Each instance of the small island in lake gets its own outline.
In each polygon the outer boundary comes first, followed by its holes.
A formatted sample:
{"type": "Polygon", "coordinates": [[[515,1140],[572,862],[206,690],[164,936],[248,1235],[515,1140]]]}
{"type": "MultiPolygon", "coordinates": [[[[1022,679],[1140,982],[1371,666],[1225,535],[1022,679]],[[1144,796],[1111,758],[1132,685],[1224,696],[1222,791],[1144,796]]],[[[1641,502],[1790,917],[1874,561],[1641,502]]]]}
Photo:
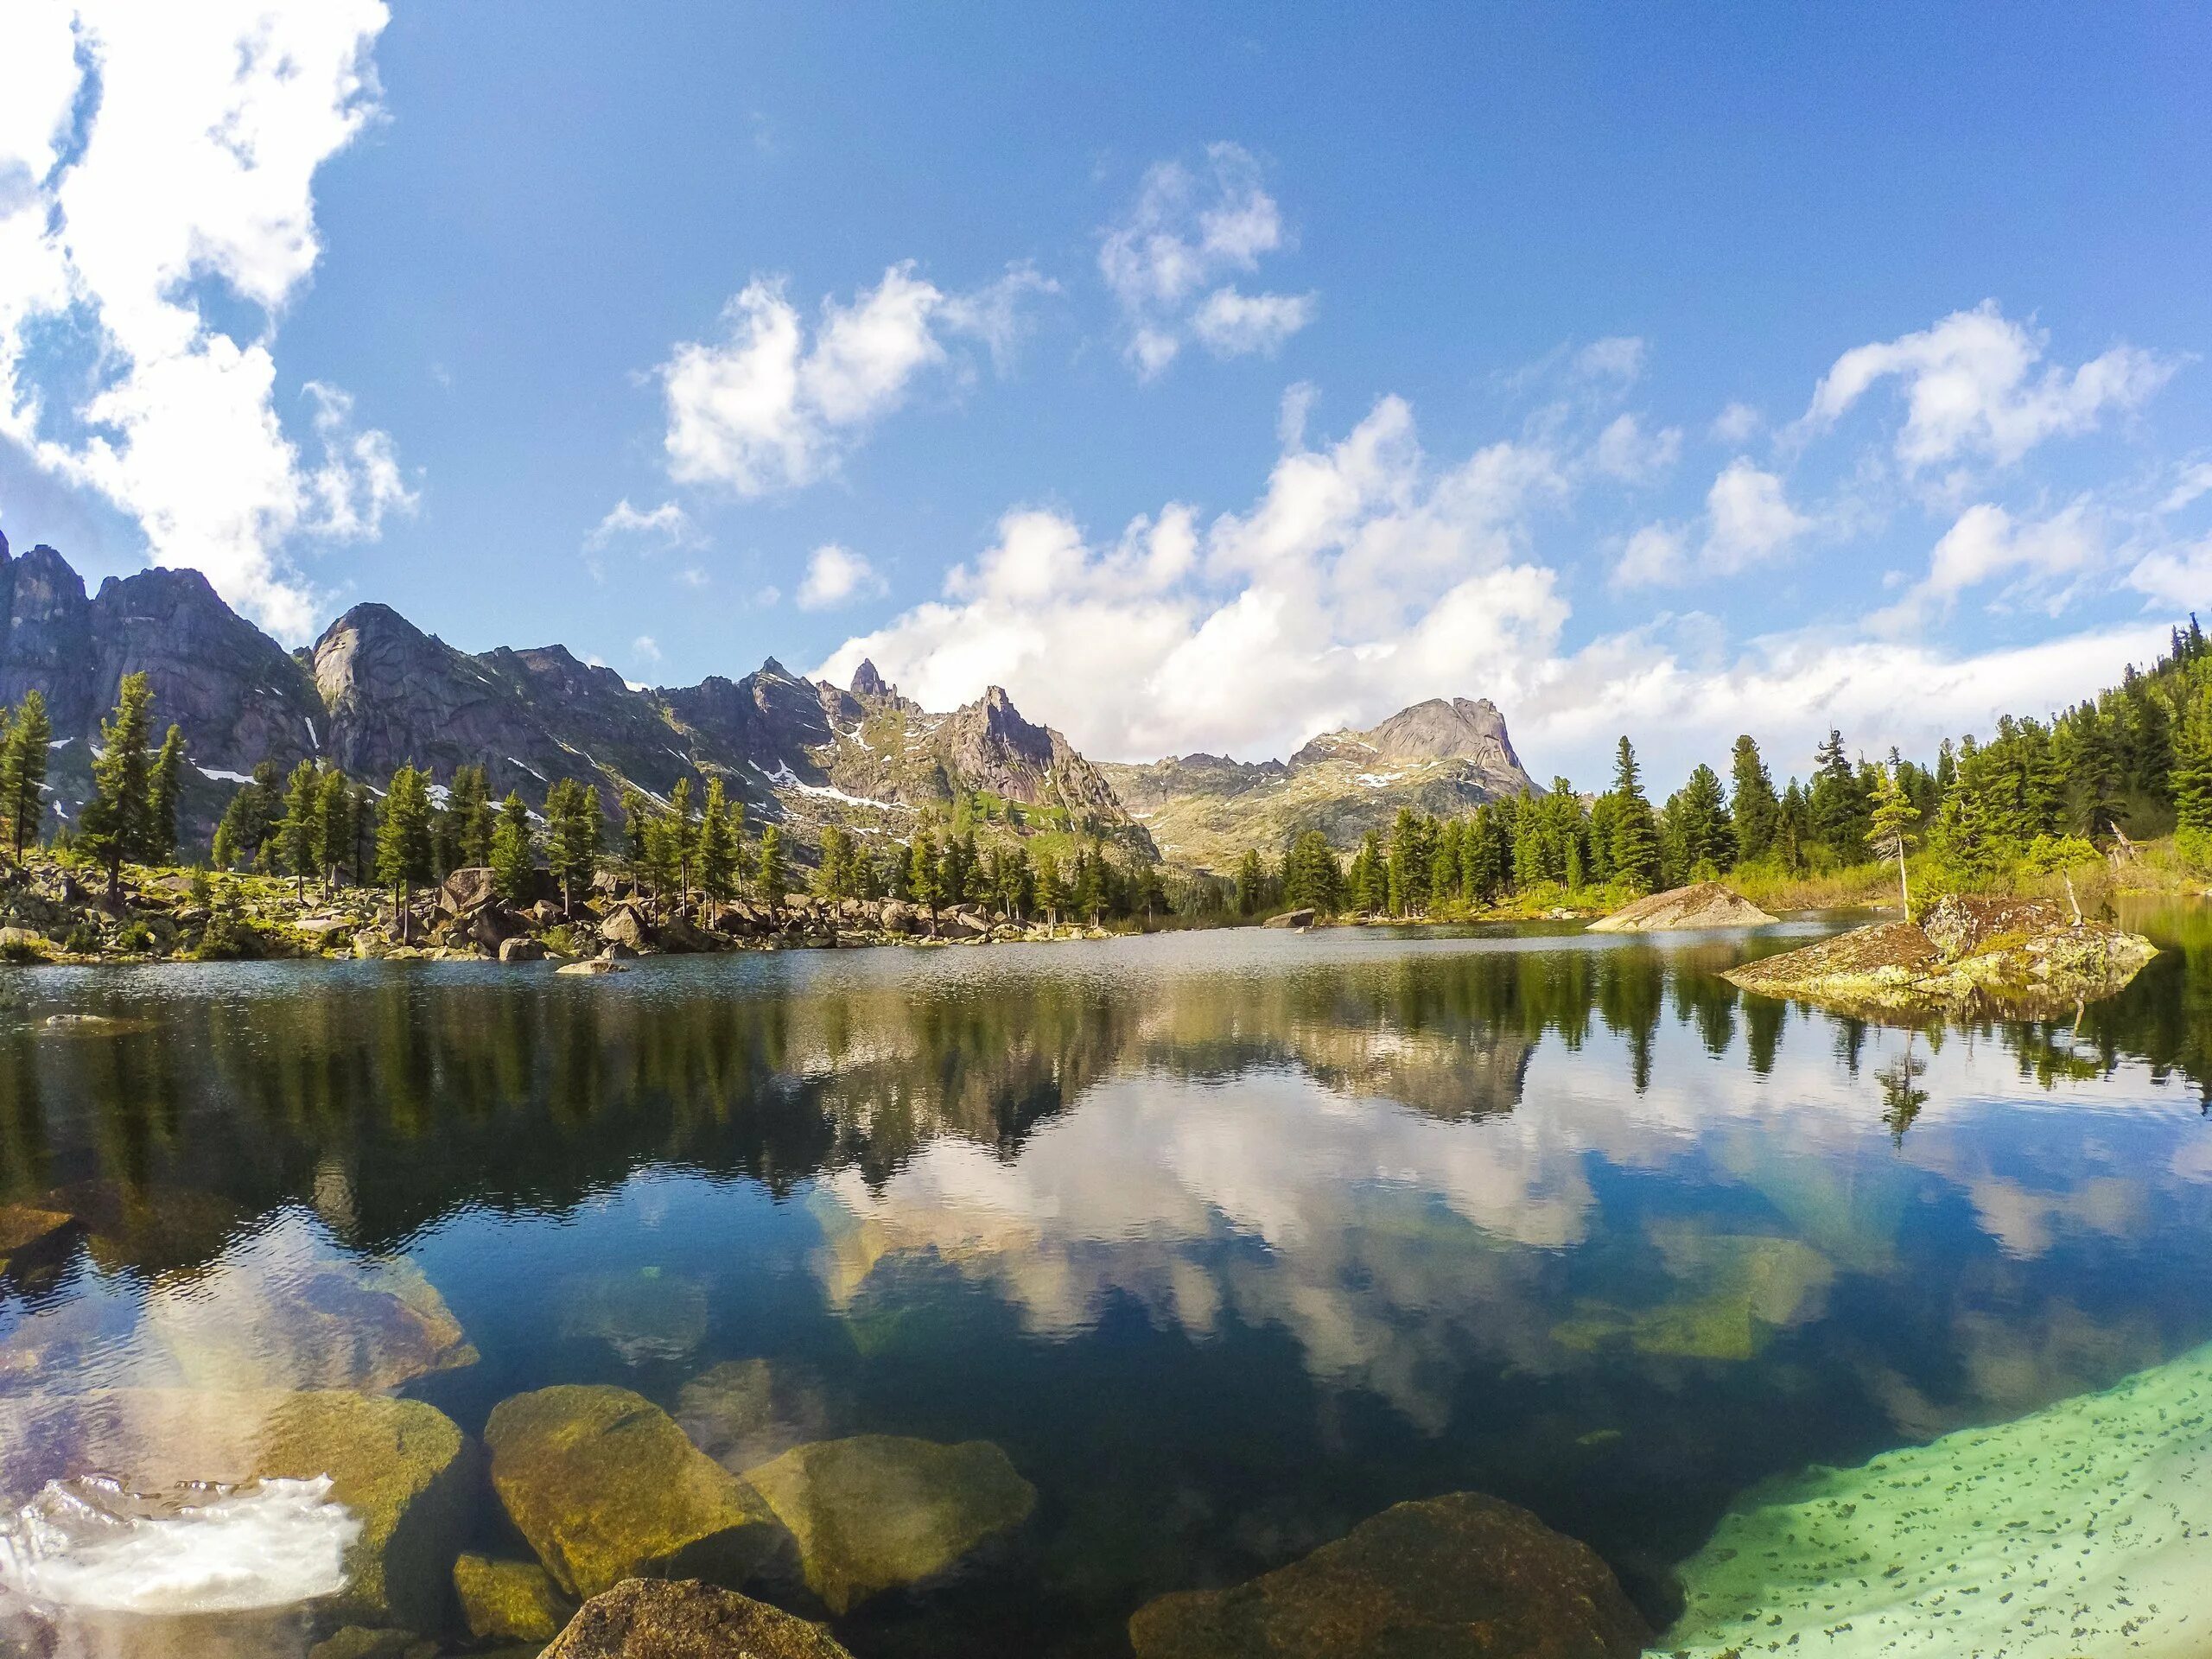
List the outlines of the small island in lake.
{"type": "Polygon", "coordinates": [[[2112,995],[2122,988],[2158,952],[2147,939],[2105,923],[2083,920],[2048,900],[1952,895],[1941,900],[1922,925],[1904,921],[1878,923],[1736,968],[1723,976],[1745,990],[1771,995],[1800,997],[1835,1008],[1904,1013],[1953,1010],[1990,1005],[2028,1014],[2112,995]]]}

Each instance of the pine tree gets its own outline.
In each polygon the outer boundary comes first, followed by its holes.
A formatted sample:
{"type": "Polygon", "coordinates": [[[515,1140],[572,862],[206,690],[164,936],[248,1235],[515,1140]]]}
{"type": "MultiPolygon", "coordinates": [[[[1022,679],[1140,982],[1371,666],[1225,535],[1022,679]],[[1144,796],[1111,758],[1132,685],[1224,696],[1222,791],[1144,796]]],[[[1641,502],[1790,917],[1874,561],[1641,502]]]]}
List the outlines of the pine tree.
{"type": "Polygon", "coordinates": [[[1236,905],[1239,914],[1249,918],[1256,915],[1264,904],[1266,879],[1262,858],[1256,849],[1247,849],[1241,858],[1236,877],[1236,905]]]}
{"type": "Polygon", "coordinates": [[[122,866],[127,861],[142,861],[150,856],[153,844],[150,760],[148,753],[152,696],[149,677],[141,671],[124,677],[114,715],[102,724],[100,752],[92,766],[94,796],[81,812],[76,845],[106,872],[108,903],[112,906],[120,901],[122,866]]]}
{"type": "Polygon", "coordinates": [[[1834,728],[1818,747],[1808,801],[1813,836],[1840,864],[1850,865],[1865,861],[1868,805],[1859,777],[1847,759],[1840,731],[1834,728]]]}
{"type": "Polygon", "coordinates": [[[734,896],[741,853],[739,832],[733,820],[723,780],[717,776],[709,780],[700,825],[698,855],[700,886],[711,907],[711,921],[719,922],[722,906],[734,896]]]}
{"type": "Polygon", "coordinates": [[[433,880],[435,865],[434,816],[427,773],[404,763],[394,773],[382,806],[377,831],[376,858],[378,879],[393,891],[395,923],[404,944],[411,934],[411,902],[415,886],[433,880]]]}
{"type": "Polygon", "coordinates": [[[1874,788],[1870,849],[1884,859],[1895,857],[1898,867],[1902,913],[1906,923],[1911,920],[1906,861],[1907,845],[1918,824],[1918,811],[1897,782],[1894,772],[1885,769],[1878,772],[1874,788]]]}
{"type": "Polygon", "coordinates": [[[1641,786],[1639,768],[1630,740],[1624,734],[1618,743],[1615,780],[1612,793],[1615,804],[1611,836],[1612,866],[1620,875],[1648,890],[1656,887],[1661,873],[1661,849],[1656,822],[1641,786]]]}
{"type": "Polygon", "coordinates": [[[940,865],[934,837],[926,831],[917,831],[909,842],[905,885],[908,899],[934,918],[944,895],[939,884],[940,865]]]}
{"type": "Polygon", "coordinates": [[[518,792],[512,791],[502,804],[489,850],[488,862],[493,874],[494,891],[511,906],[520,906],[530,899],[536,871],[529,811],[518,792]]]}
{"type": "Polygon", "coordinates": [[[783,907],[786,880],[786,862],[779,825],[769,824],[763,830],[759,848],[758,877],[760,887],[767,904],[779,911],[783,907]]]}
{"type": "Polygon", "coordinates": [[[1067,896],[1058,861],[1050,851],[1039,853],[1036,861],[1035,885],[1035,905],[1045,912],[1050,925],[1056,928],[1058,925],[1060,914],[1066,905],[1067,896]]]}
{"type": "Polygon", "coordinates": [[[1780,805],[1770,774],[1754,738],[1746,734],[1737,738],[1732,754],[1731,807],[1736,841],[1735,862],[1748,863],[1764,858],[1772,849],[1777,830],[1780,805]]]}
{"type": "Polygon", "coordinates": [[[855,850],[852,836],[842,825],[833,823],[825,826],[823,833],[820,861],[816,874],[815,884],[818,896],[834,903],[853,895],[856,882],[854,868],[855,850]]]}
{"type": "Polygon", "coordinates": [[[0,748],[0,815],[4,815],[5,833],[17,864],[22,861],[26,848],[36,842],[45,810],[43,788],[50,752],[51,728],[41,694],[35,690],[28,691],[9,731],[4,748],[0,748]]]}
{"type": "Polygon", "coordinates": [[[286,872],[296,879],[296,893],[303,898],[306,881],[310,874],[319,874],[323,865],[321,809],[321,780],[314,760],[301,760],[291,773],[285,793],[285,813],[279,830],[279,845],[286,872]]]}
{"type": "Polygon", "coordinates": [[[449,874],[454,868],[486,867],[489,862],[493,827],[493,817],[485,766],[480,765],[457,767],[451,777],[443,809],[437,813],[434,827],[435,860],[439,875],[449,874]]]}
{"type": "MultiPolygon", "coordinates": [[[[340,873],[353,859],[356,838],[353,819],[353,793],[342,772],[334,766],[327,768],[322,774],[318,799],[319,839],[326,886],[335,887],[340,873]]],[[[362,873],[356,867],[352,872],[357,880],[362,873]]]]}
{"type": "Polygon", "coordinates": [[[174,856],[178,843],[179,814],[183,783],[182,770],[186,759],[185,741],[180,726],[170,724],[153,765],[149,785],[149,817],[147,855],[150,861],[166,861],[174,856]]]}

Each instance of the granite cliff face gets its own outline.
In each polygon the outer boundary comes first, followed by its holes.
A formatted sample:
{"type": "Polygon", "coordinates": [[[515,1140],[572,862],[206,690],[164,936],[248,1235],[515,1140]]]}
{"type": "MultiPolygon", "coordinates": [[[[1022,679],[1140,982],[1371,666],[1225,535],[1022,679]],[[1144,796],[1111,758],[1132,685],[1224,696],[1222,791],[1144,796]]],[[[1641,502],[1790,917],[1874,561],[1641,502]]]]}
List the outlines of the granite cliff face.
{"type": "Polygon", "coordinates": [[[32,688],[46,696],[57,743],[50,773],[57,812],[69,819],[89,791],[90,750],[124,673],[144,671],[152,680],[157,732],[173,721],[183,728],[199,774],[188,789],[184,826],[188,840],[206,836],[231,791],[258,762],[321,759],[374,784],[410,762],[443,783],[460,766],[483,765],[495,796],[514,789],[535,804],[555,779],[577,777],[598,786],[611,806],[628,785],[664,799],[680,779],[701,791],[715,776],[760,819],[783,819],[803,841],[830,817],[893,836],[909,833],[921,809],[979,791],[1027,805],[1065,809],[1050,826],[1090,828],[1147,852],[1151,848],[1102,776],[1060,734],[1028,722],[1000,690],[950,715],[924,712],[864,664],[851,691],[792,674],[772,658],[737,680],[714,676],[692,687],[642,689],[557,645],[467,652],[425,632],[387,605],[359,604],[334,622],[311,650],[294,656],[230,609],[196,571],[154,569],[106,582],[93,597],[60,554],[43,545],[14,558],[0,537],[0,702],[13,707],[32,688]]]}
{"type": "Polygon", "coordinates": [[[1313,737],[1285,762],[1243,763],[1200,753],[1139,766],[1108,764],[1099,770],[1168,857],[1227,872],[1249,847],[1273,851],[1308,830],[1319,830],[1338,848],[1351,848],[1369,830],[1385,834],[1401,807],[1439,816],[1462,814],[1480,803],[1538,791],[1513,749],[1503,715],[1489,700],[1430,699],[1400,711],[1367,731],[1343,729],[1313,737]]]}

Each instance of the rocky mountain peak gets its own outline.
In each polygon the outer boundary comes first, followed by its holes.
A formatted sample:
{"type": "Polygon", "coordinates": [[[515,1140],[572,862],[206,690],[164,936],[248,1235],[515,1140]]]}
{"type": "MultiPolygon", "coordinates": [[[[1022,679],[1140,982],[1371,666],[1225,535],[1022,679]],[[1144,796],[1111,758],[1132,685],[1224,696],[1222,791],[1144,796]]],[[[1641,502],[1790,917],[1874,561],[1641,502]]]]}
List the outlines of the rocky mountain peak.
{"type": "Polygon", "coordinates": [[[864,658],[855,671],[850,683],[850,690],[855,696],[866,700],[889,698],[895,689],[884,680],[872,660],[864,658]]]}

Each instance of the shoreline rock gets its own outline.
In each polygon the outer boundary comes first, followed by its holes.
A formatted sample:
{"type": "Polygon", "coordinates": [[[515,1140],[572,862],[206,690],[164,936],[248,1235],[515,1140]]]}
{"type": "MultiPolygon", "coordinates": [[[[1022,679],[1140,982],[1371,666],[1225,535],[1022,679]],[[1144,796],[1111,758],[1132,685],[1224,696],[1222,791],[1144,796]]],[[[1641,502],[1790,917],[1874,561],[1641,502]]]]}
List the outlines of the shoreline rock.
{"type": "Polygon", "coordinates": [[[1643,932],[1747,928],[1772,925],[1779,919],[1719,881],[1706,881],[1647,895],[1589,925],[1590,932],[1643,932]]]}
{"type": "Polygon", "coordinates": [[[1980,1008],[2025,1017],[2063,1012],[2078,1001],[2102,999],[2121,990],[2158,952],[2148,939],[2101,922],[2076,920],[2048,900],[1955,896],[1943,898],[1923,923],[1878,923],[1736,968],[1722,976],[1743,989],[1775,997],[1793,996],[1843,1010],[1893,1014],[1963,1013],[1980,1008]]]}
{"type": "Polygon", "coordinates": [[[588,1600],[539,1659],[852,1659],[823,1627],[743,1595],[695,1580],[666,1581],[630,1579],[588,1600]]]}

